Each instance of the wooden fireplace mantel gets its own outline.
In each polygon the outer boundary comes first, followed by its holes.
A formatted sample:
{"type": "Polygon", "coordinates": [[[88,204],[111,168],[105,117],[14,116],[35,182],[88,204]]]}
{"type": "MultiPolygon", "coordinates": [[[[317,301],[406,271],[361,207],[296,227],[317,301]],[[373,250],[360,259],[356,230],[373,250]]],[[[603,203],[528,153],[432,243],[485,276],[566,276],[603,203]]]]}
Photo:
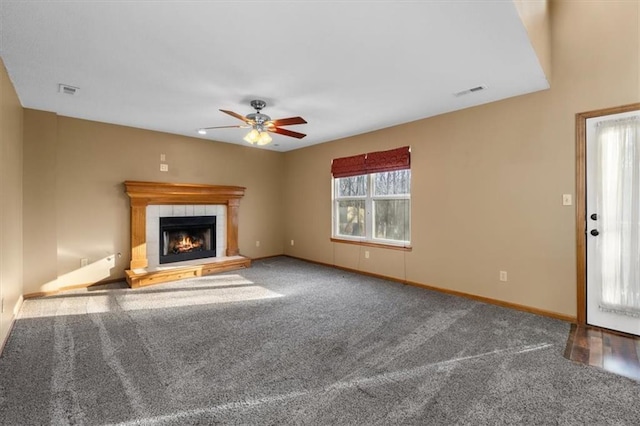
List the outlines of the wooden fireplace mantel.
{"type": "Polygon", "coordinates": [[[138,274],[132,271],[137,269],[146,268],[148,264],[146,248],[146,209],[147,205],[202,204],[215,204],[226,205],[227,217],[227,247],[226,256],[239,256],[238,237],[238,215],[240,202],[246,188],[237,186],[226,186],[199,184],[168,183],[133,181],[125,181],[124,184],[131,203],[131,256],[130,269],[127,273],[129,284],[134,286],[130,276],[138,274]]]}
{"type": "Polygon", "coordinates": [[[145,205],[170,204],[228,204],[230,200],[240,200],[244,195],[245,188],[236,186],[224,186],[200,184],[164,183],[155,182],[125,181],[126,192],[133,202],[134,200],[145,205]]]}

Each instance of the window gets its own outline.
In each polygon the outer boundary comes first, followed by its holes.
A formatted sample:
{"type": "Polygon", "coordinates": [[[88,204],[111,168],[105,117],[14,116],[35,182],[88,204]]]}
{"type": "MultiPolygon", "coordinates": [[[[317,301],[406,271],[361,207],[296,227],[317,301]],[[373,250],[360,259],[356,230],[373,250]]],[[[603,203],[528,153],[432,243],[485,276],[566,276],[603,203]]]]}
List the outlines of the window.
{"type": "Polygon", "coordinates": [[[332,163],[333,183],[333,238],[398,246],[407,246],[410,242],[410,192],[411,172],[409,164],[410,152],[408,147],[393,150],[337,159],[332,163]]]}

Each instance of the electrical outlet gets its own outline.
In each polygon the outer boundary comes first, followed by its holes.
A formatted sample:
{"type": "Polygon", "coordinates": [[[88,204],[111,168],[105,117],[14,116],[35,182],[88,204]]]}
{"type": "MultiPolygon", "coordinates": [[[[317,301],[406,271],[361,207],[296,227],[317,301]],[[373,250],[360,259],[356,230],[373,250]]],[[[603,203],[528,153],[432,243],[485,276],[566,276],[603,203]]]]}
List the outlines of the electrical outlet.
{"type": "Polygon", "coordinates": [[[258,241],[260,240],[256,241],[256,247],[260,247],[260,241],[258,241]]]}
{"type": "Polygon", "coordinates": [[[290,243],[291,246],[294,246],[294,240],[292,239],[290,243]]]}
{"type": "Polygon", "coordinates": [[[505,282],[507,282],[508,281],[507,276],[507,271],[500,271],[499,273],[499,277],[500,281],[505,282]]]}
{"type": "Polygon", "coordinates": [[[572,204],[572,194],[563,194],[562,198],[562,202],[563,206],[571,206],[572,204]]]}
{"type": "Polygon", "coordinates": [[[168,164],[161,163],[160,166],[160,171],[165,172],[169,171],[168,170],[168,164]]]}
{"type": "Polygon", "coordinates": [[[88,259],[86,258],[82,258],[80,261],[80,266],[83,267],[88,266],[88,259]]]}
{"type": "Polygon", "coordinates": [[[365,254],[365,258],[368,259],[369,259],[369,255],[370,255],[369,251],[365,251],[364,254],[365,254]]]}

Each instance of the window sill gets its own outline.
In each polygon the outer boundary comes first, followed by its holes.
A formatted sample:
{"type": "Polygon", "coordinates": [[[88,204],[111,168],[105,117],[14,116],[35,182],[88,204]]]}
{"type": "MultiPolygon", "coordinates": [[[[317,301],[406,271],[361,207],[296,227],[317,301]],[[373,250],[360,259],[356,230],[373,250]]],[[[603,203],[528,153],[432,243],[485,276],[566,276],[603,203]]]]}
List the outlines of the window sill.
{"type": "Polygon", "coordinates": [[[412,246],[393,245],[391,244],[377,243],[366,241],[360,241],[344,239],[330,237],[331,242],[350,244],[354,245],[372,247],[390,249],[394,250],[407,251],[412,251],[412,246]]]}

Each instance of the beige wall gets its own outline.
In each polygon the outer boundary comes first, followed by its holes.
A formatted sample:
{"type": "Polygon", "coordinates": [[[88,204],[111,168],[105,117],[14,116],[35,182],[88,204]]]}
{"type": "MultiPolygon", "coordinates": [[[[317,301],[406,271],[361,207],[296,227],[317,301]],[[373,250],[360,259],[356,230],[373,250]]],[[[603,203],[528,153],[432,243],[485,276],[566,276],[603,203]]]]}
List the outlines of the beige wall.
{"type": "Polygon", "coordinates": [[[284,252],[294,256],[496,299],[568,316],[576,316],[575,230],[574,207],[561,206],[562,193],[575,193],[575,113],[640,101],[640,68],[639,1],[578,2],[554,0],[551,4],[551,60],[553,80],[549,90],[447,114],[396,127],[286,153],[284,252]],[[403,252],[330,242],[331,222],[330,162],[332,158],[397,147],[410,144],[412,152],[412,252],[403,252]],[[500,269],[508,272],[509,281],[503,284],[498,278],[500,269]],[[364,250],[370,251],[370,259],[364,257],[364,250]]]}
{"type": "Polygon", "coordinates": [[[527,31],[528,37],[535,51],[541,66],[547,78],[551,83],[551,73],[552,69],[551,64],[551,21],[550,14],[551,0],[514,0],[514,4],[527,31]]]}
{"type": "Polygon", "coordinates": [[[25,272],[25,294],[42,291],[51,291],[61,287],[123,277],[130,259],[129,236],[129,200],[124,191],[123,181],[127,180],[234,185],[246,187],[246,195],[241,201],[239,221],[239,244],[241,253],[252,258],[281,254],[283,229],[282,183],[284,158],[280,153],[132,128],[58,116],[52,113],[26,109],[25,114],[25,212],[25,272]],[[159,172],[160,154],[165,154],[170,172],[159,172]],[[89,258],[90,267],[80,269],[81,258],[89,258]],[[49,212],[53,213],[44,225],[39,221],[49,212]]]}
{"type": "Polygon", "coordinates": [[[22,187],[23,179],[22,160],[23,154],[22,147],[23,111],[21,105],[1,59],[0,60],[0,297],[5,311],[0,315],[0,346],[6,337],[13,318],[20,303],[23,289],[22,273],[23,269],[22,256],[23,239],[22,234],[22,187]]]}
{"type": "Polygon", "coordinates": [[[25,109],[24,114],[24,183],[23,204],[24,208],[23,217],[24,252],[25,266],[23,275],[25,290],[40,284],[55,280],[57,276],[57,239],[56,224],[57,220],[56,197],[57,118],[55,114],[25,109]]]}

